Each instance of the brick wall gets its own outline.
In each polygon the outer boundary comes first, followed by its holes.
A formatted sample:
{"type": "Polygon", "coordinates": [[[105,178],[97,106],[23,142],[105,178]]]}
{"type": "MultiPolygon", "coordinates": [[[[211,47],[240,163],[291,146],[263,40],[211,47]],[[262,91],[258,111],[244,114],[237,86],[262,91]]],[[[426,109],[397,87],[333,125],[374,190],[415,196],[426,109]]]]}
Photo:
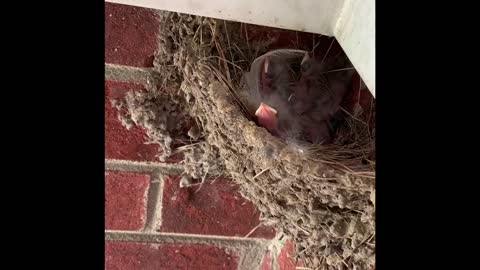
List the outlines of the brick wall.
{"type": "MultiPolygon", "coordinates": [[[[158,150],[158,146],[146,144],[146,132],[137,126],[127,130],[118,119],[118,113],[111,103],[111,99],[120,99],[130,90],[140,91],[145,88],[146,81],[153,81],[151,71],[154,53],[157,45],[156,38],[159,28],[155,11],[147,9],[115,4],[106,3],[105,10],[106,43],[105,54],[105,130],[106,134],[105,211],[105,269],[238,269],[243,270],[260,269],[265,270],[274,269],[274,262],[268,248],[276,234],[273,228],[259,226],[259,213],[251,203],[243,198],[238,192],[238,188],[231,180],[223,178],[210,179],[197,193],[198,187],[179,188],[178,177],[183,170],[181,165],[172,160],[165,163],[160,162],[156,156],[158,150]]],[[[291,258],[294,251],[293,243],[288,243],[277,257],[279,269],[287,270],[297,268],[291,258]]]]}

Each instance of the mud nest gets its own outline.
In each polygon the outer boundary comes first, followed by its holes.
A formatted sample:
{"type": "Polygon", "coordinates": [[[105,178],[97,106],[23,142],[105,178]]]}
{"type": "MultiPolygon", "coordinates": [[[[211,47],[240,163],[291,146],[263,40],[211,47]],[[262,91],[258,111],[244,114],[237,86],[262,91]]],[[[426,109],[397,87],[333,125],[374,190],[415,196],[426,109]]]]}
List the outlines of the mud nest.
{"type": "Polygon", "coordinates": [[[242,83],[242,76],[256,57],[266,52],[269,45],[269,40],[252,42],[243,33],[245,28],[242,24],[183,14],[160,12],[159,50],[153,64],[158,78],[148,88],[146,92],[131,92],[119,107],[124,113],[122,117],[125,123],[132,123],[145,127],[153,144],[157,143],[162,147],[161,159],[165,160],[175,153],[183,152],[185,169],[181,183],[182,187],[196,184],[200,188],[209,175],[224,175],[239,183],[242,195],[253,202],[259,210],[264,224],[276,227],[279,240],[291,239],[296,243],[297,257],[307,267],[313,269],[373,269],[375,264],[375,167],[374,146],[374,129],[369,125],[370,111],[357,111],[349,115],[337,134],[335,143],[328,145],[302,145],[284,141],[275,137],[249,119],[239,99],[242,83]],[[181,137],[186,131],[190,137],[181,137]]]}

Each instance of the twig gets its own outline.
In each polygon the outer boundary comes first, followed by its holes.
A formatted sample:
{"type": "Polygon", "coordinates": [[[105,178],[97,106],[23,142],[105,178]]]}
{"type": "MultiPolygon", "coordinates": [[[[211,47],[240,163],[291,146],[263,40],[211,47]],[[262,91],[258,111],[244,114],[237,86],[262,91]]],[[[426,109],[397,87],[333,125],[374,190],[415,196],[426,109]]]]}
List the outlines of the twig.
{"type": "Polygon", "coordinates": [[[204,45],[203,40],[203,19],[200,26],[200,45],[202,46],[204,45]]]}
{"type": "Polygon", "coordinates": [[[354,248],[353,248],[351,253],[349,255],[342,259],[343,262],[349,258],[354,252],[355,251],[368,240],[372,239],[375,235],[375,231],[371,236],[366,237],[361,243],[354,248]]]}
{"type": "MultiPolygon", "coordinates": [[[[312,33],[312,48],[316,47],[315,46],[315,35],[316,34],[312,33]]],[[[312,55],[315,56],[315,54],[312,55]]],[[[313,48],[312,51],[313,53],[313,48]]]]}
{"type": "Polygon", "coordinates": [[[192,40],[196,40],[195,39],[197,35],[200,30],[200,29],[203,25],[202,22],[201,22],[198,27],[194,34],[194,37],[193,35],[192,40]]]}
{"type": "Polygon", "coordinates": [[[251,48],[250,46],[248,34],[247,26],[245,23],[244,27],[245,29],[246,41],[250,56],[252,54],[251,52],[251,48]]]}
{"type": "Polygon", "coordinates": [[[257,174],[251,179],[254,180],[262,174],[268,170],[272,169],[270,168],[270,167],[263,170],[257,174]]]}
{"type": "Polygon", "coordinates": [[[248,59],[244,53],[238,46],[238,45],[234,43],[234,45],[238,52],[242,55],[243,59],[248,62],[247,58],[248,59]]]}
{"type": "Polygon", "coordinates": [[[297,256],[302,254],[306,251],[313,246],[314,246],[314,244],[310,244],[310,245],[297,254],[297,256]]]}
{"type": "Polygon", "coordinates": [[[340,108],[341,110],[349,116],[356,120],[357,121],[367,126],[368,126],[368,124],[356,117],[351,114],[346,110],[344,108],[340,108]]]}
{"type": "Polygon", "coordinates": [[[176,148],[174,152],[170,155],[173,155],[186,150],[195,146],[201,144],[205,143],[205,141],[202,141],[198,142],[182,146],[176,148]]]}
{"type": "Polygon", "coordinates": [[[304,229],[294,223],[290,223],[293,225],[297,228],[299,229],[308,235],[311,235],[311,233],[304,229]]]}
{"type": "Polygon", "coordinates": [[[314,51],[316,48],[320,43],[322,35],[320,33],[319,40],[317,43],[312,49],[313,56],[315,56],[315,52],[314,51]]]}
{"type": "Polygon", "coordinates": [[[229,61],[226,59],[219,56],[207,56],[209,57],[204,57],[199,60],[201,61],[205,59],[218,58],[218,59],[226,62],[237,68],[241,71],[243,71],[243,69],[239,66],[230,61],[229,61]]]}
{"type": "Polygon", "coordinates": [[[257,225],[246,235],[243,237],[245,238],[249,237],[261,224],[260,222],[258,225],[257,225]]]}
{"type": "MultiPolygon", "coordinates": [[[[231,46],[228,32],[227,25],[225,20],[223,20],[225,29],[225,31],[227,39],[228,47],[230,49],[228,49],[230,53],[232,64],[234,60],[232,51],[231,50],[231,46]]],[[[233,69],[235,77],[237,77],[237,75],[235,69],[233,69]]]]}
{"type": "Polygon", "coordinates": [[[298,50],[300,46],[299,47],[299,42],[298,31],[295,31],[296,37],[296,44],[295,46],[298,50]]]}
{"type": "Polygon", "coordinates": [[[321,73],[319,74],[323,74],[330,73],[340,71],[348,70],[352,70],[356,68],[352,67],[348,67],[350,68],[346,68],[336,69],[332,70],[321,73]]]}
{"type": "Polygon", "coordinates": [[[202,188],[203,184],[204,183],[209,170],[209,167],[207,167],[206,171],[203,177],[202,178],[200,185],[200,186],[194,193],[194,194],[196,193],[202,188]]]}
{"type": "Polygon", "coordinates": [[[211,184],[214,184],[217,179],[223,176],[223,173],[219,175],[212,180],[211,184]]]}
{"type": "Polygon", "coordinates": [[[335,40],[335,39],[334,37],[329,47],[322,60],[320,64],[322,64],[326,58],[335,40]]]}

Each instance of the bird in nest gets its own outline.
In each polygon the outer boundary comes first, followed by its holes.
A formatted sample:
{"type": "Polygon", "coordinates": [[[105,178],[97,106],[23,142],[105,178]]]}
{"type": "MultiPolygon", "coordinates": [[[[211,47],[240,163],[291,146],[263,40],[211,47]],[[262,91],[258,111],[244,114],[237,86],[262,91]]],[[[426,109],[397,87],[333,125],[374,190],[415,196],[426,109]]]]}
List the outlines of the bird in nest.
{"type": "Polygon", "coordinates": [[[333,70],[349,60],[345,58],[341,60],[337,59],[326,61],[315,58],[310,52],[302,50],[284,49],[278,49],[266,53],[255,59],[252,63],[249,72],[244,73],[244,80],[246,87],[242,100],[249,113],[259,126],[263,127],[276,136],[284,139],[319,144],[327,144],[332,142],[335,132],[342,118],[340,107],[345,96],[351,85],[354,69],[333,70]]]}

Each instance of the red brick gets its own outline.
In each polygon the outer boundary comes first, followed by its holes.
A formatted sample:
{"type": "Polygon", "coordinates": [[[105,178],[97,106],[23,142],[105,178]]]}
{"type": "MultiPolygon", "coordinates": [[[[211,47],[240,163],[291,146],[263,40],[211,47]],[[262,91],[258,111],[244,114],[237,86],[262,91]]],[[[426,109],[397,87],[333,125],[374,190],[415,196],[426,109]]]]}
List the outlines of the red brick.
{"type": "Polygon", "coordinates": [[[105,3],[105,33],[106,37],[105,44],[105,59],[107,63],[126,65],[140,67],[153,67],[154,54],[158,44],[157,39],[159,28],[158,18],[154,10],[150,9],[118,4],[105,3]]]}
{"type": "Polygon", "coordinates": [[[270,252],[267,252],[264,256],[260,267],[259,270],[272,270],[274,269],[272,265],[272,258],[270,252]]]}
{"type": "MultiPolygon", "coordinates": [[[[252,203],[244,199],[238,192],[238,186],[226,179],[218,179],[212,184],[208,179],[197,193],[198,185],[187,188],[179,188],[179,178],[171,177],[166,177],[164,186],[162,216],[162,224],[160,231],[165,232],[188,233],[210,235],[237,236],[242,237],[246,236],[251,230],[259,224],[259,213],[255,208],[252,203]]],[[[267,238],[270,239],[275,236],[275,230],[269,227],[259,226],[249,237],[267,238]]]]}
{"type": "Polygon", "coordinates": [[[150,176],[148,175],[122,172],[106,172],[105,187],[105,228],[112,230],[141,230],[145,227],[146,213],[146,207],[147,193],[150,183],[150,176]]]}
{"type": "Polygon", "coordinates": [[[154,144],[145,144],[147,138],[145,130],[143,128],[136,126],[131,127],[129,130],[123,126],[118,118],[118,112],[111,104],[111,99],[118,99],[123,98],[130,89],[136,90],[140,90],[144,88],[143,85],[129,83],[113,82],[107,81],[105,85],[105,134],[106,138],[105,153],[105,157],[108,159],[116,159],[142,161],[158,161],[159,146],[154,144]]]}
{"type": "Polygon", "coordinates": [[[280,270],[295,270],[297,266],[298,267],[302,267],[303,265],[304,264],[300,261],[296,262],[295,259],[295,243],[291,241],[287,241],[285,245],[282,249],[280,253],[277,258],[278,263],[279,267],[280,270]]]}
{"type": "MultiPolygon", "coordinates": [[[[133,126],[129,130],[123,126],[118,118],[118,112],[111,104],[111,100],[115,99],[119,100],[125,97],[126,93],[131,90],[142,91],[145,87],[141,84],[120,82],[110,81],[105,81],[105,110],[106,156],[107,159],[117,159],[141,161],[159,161],[158,155],[162,152],[157,144],[146,144],[147,140],[146,130],[138,126],[133,126]]],[[[177,153],[166,159],[166,163],[176,163],[183,160],[183,153],[177,153]]]]}
{"type": "Polygon", "coordinates": [[[236,270],[238,263],[238,256],[219,248],[205,245],[156,244],[144,243],[115,242],[111,242],[107,241],[105,247],[105,270],[125,270],[142,269],[169,270],[173,269],[178,270],[186,269],[225,270],[236,270]]]}
{"type": "Polygon", "coordinates": [[[270,251],[264,255],[261,266],[260,266],[259,270],[271,270],[275,269],[286,270],[294,270],[298,267],[302,267],[303,265],[302,261],[295,262],[294,256],[295,254],[295,245],[292,241],[287,241],[287,242],[281,251],[277,258],[278,268],[273,267],[273,263],[270,251]]]}

